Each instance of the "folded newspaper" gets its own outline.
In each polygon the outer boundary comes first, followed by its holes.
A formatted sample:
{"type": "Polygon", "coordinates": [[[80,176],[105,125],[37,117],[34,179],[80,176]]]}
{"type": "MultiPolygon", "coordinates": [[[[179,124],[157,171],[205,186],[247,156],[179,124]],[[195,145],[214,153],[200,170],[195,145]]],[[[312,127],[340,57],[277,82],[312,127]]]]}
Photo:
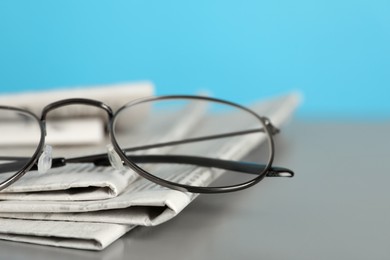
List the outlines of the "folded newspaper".
{"type": "MultiPolygon", "coordinates": [[[[94,250],[101,250],[105,248],[137,225],[148,226],[157,225],[171,219],[181,212],[190,202],[196,198],[197,194],[182,192],[162,187],[142,178],[137,178],[132,171],[119,171],[109,167],[100,167],[89,164],[78,164],[51,170],[51,174],[41,175],[37,172],[31,171],[14,184],[0,192],[0,239],[63,247],[94,250]]],[[[174,116],[175,121],[168,125],[163,122],[157,117],[146,122],[133,142],[142,142],[142,134],[159,128],[159,138],[185,137],[193,127],[206,127],[199,123],[204,111],[201,107],[194,106],[188,111],[184,111],[174,116]]],[[[256,112],[269,118],[275,126],[279,127],[289,119],[297,106],[300,98],[298,94],[293,93],[261,102],[251,107],[256,112]]],[[[217,154],[224,153],[226,159],[240,159],[247,155],[253,148],[259,144],[243,136],[233,147],[228,143],[208,148],[210,153],[217,154]]],[[[209,169],[210,174],[199,174],[195,166],[193,171],[189,173],[188,180],[194,182],[207,182],[211,178],[213,169],[209,169]]],[[[218,125],[228,128],[231,121],[225,117],[216,118],[218,125]]]]}

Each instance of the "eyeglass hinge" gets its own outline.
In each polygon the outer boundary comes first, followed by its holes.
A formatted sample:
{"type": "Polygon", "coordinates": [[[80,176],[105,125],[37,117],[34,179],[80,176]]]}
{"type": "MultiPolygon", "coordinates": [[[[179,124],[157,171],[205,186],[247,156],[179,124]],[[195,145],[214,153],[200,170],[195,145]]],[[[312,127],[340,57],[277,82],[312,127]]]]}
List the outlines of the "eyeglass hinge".
{"type": "Polygon", "coordinates": [[[269,131],[272,135],[278,134],[281,131],[276,127],[274,126],[268,117],[261,117],[262,120],[265,125],[269,131]]]}

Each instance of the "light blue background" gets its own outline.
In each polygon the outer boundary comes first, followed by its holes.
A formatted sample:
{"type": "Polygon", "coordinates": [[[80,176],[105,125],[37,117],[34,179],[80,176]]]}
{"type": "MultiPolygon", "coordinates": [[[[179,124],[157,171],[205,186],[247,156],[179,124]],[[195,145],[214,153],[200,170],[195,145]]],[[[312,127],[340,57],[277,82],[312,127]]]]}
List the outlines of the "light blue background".
{"type": "Polygon", "coordinates": [[[323,117],[354,118],[369,117],[383,119],[390,118],[390,81],[389,77],[390,61],[390,0],[306,1],[302,0],[292,1],[230,1],[181,1],[177,0],[151,1],[9,1],[1,0],[0,8],[0,92],[9,92],[71,86],[87,85],[147,79],[156,84],[158,94],[194,93],[200,89],[210,89],[215,96],[242,103],[294,90],[300,90],[306,98],[298,114],[302,117],[323,117]]]}

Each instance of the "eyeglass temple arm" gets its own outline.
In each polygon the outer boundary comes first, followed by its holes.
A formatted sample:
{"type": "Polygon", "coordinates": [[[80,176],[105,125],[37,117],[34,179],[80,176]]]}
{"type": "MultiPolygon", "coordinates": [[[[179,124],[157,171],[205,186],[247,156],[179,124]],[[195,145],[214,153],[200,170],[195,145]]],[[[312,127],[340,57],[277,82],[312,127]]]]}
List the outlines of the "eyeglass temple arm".
{"type": "MultiPolygon", "coordinates": [[[[258,164],[249,162],[238,161],[234,161],[218,159],[203,157],[196,156],[174,155],[133,155],[128,157],[128,159],[135,163],[165,163],[186,164],[199,166],[204,167],[209,167],[235,171],[252,174],[258,174],[264,171],[266,166],[262,164],[258,164]]],[[[86,157],[74,158],[67,160],[67,162],[91,162],[98,166],[111,166],[107,155],[103,154],[99,156],[90,157],[86,157]]],[[[270,167],[265,175],[268,177],[293,177],[295,173],[291,170],[286,168],[280,167],[270,167]]]]}
{"type": "MultiPolygon", "coordinates": [[[[238,171],[248,173],[258,174],[263,171],[265,165],[256,164],[252,163],[222,160],[202,157],[171,155],[146,155],[142,156],[138,156],[138,160],[149,163],[176,163],[189,164],[207,167],[211,167],[238,171]]],[[[159,143],[150,145],[123,149],[127,152],[161,147],[209,140],[259,132],[264,132],[264,129],[252,129],[250,130],[240,131],[217,135],[213,135],[163,143],[159,143]]],[[[92,162],[96,165],[109,165],[109,160],[105,154],[98,155],[95,155],[68,159],[62,158],[52,158],[52,168],[64,166],[68,162],[72,163],[83,162],[92,162]]],[[[0,173],[8,172],[17,170],[24,166],[28,158],[18,157],[0,157],[0,160],[23,160],[9,163],[4,163],[0,165],[0,173]]],[[[266,176],[273,177],[291,177],[295,174],[291,170],[280,167],[271,167],[267,172],[266,176]]],[[[279,129],[272,125],[268,118],[263,118],[266,126],[272,135],[279,133],[279,129]]],[[[34,170],[38,169],[36,164],[29,169],[34,170]]],[[[140,163],[134,156],[131,157],[133,161],[140,163]]]]}
{"type": "MultiPolygon", "coordinates": [[[[124,152],[131,152],[140,150],[144,150],[154,148],[158,148],[162,147],[169,146],[184,144],[188,143],[204,141],[236,136],[248,134],[262,132],[264,132],[264,130],[260,128],[261,129],[253,129],[233,132],[225,133],[224,134],[210,135],[192,138],[182,139],[184,140],[173,141],[160,143],[156,143],[148,145],[141,146],[128,148],[123,149],[124,152]]],[[[280,131],[279,129],[270,124],[266,126],[270,129],[269,130],[272,135],[278,134],[280,131]]]]}
{"type": "MultiPolygon", "coordinates": [[[[225,160],[202,157],[177,155],[146,155],[134,156],[135,155],[127,157],[135,163],[170,163],[187,164],[200,166],[217,168],[236,171],[245,173],[258,174],[262,173],[266,166],[264,165],[246,162],[231,161],[225,160]]],[[[265,130],[261,128],[233,132],[222,134],[205,136],[193,138],[188,138],[183,140],[161,143],[157,143],[149,145],[123,149],[124,152],[128,152],[175,145],[216,139],[260,132],[264,132],[265,130]]],[[[106,154],[101,154],[99,155],[94,155],[76,158],[67,159],[67,162],[92,162],[96,165],[107,166],[111,165],[106,154]]],[[[267,170],[266,177],[293,177],[294,175],[293,171],[289,169],[280,167],[271,167],[267,170]]],[[[264,123],[271,135],[277,134],[281,131],[272,124],[269,119],[264,117],[264,123]]]]}
{"type": "MultiPolygon", "coordinates": [[[[246,162],[233,161],[194,156],[172,155],[140,155],[138,156],[130,156],[127,158],[136,163],[170,163],[194,165],[204,167],[210,167],[258,175],[264,171],[265,165],[246,162]]],[[[66,160],[65,158],[52,158],[52,168],[64,166],[68,163],[93,163],[98,166],[111,166],[107,155],[103,154],[99,155],[75,158],[66,160]]],[[[281,167],[270,167],[266,173],[266,177],[293,177],[294,173],[292,170],[281,167]]],[[[15,162],[1,164],[0,173],[15,171],[26,165],[24,161],[17,161],[15,162]]],[[[37,166],[35,163],[30,170],[37,170],[37,166]]]]}

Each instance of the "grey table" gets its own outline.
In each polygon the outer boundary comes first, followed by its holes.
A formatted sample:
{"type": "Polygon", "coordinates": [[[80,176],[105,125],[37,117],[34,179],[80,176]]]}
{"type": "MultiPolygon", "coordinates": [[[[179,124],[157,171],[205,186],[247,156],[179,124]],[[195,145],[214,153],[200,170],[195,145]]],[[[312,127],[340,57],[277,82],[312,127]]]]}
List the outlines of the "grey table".
{"type": "Polygon", "coordinates": [[[92,252],[0,241],[0,259],[184,259],[336,259],[390,259],[390,253],[390,140],[390,123],[372,122],[295,122],[283,129],[283,133],[276,139],[277,146],[276,164],[290,167],[295,170],[297,176],[292,179],[267,179],[258,185],[247,190],[235,193],[220,195],[203,195],[199,197],[175,219],[156,227],[138,228],[129,233],[102,252],[92,252]]]}

